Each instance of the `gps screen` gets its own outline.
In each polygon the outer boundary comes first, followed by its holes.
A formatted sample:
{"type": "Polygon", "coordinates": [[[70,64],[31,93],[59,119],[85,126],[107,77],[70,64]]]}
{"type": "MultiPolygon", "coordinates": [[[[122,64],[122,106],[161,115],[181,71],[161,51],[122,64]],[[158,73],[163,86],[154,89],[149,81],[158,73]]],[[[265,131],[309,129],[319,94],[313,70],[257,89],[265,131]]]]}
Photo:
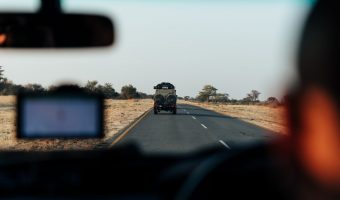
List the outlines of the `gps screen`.
{"type": "Polygon", "coordinates": [[[101,126],[102,126],[101,117],[102,110],[101,107],[101,102],[98,98],[66,97],[25,97],[20,100],[19,113],[20,117],[18,118],[19,125],[18,136],[24,138],[80,138],[78,137],[91,138],[100,137],[102,133],[101,126]]]}

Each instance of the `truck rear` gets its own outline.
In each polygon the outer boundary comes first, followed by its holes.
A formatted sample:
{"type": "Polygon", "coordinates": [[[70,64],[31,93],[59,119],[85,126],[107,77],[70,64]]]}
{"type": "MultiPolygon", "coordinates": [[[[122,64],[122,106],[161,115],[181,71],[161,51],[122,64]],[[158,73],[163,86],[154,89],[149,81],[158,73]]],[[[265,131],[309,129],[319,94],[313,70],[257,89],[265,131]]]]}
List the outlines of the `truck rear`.
{"type": "Polygon", "coordinates": [[[170,83],[163,82],[154,87],[155,91],[154,100],[154,114],[158,114],[161,110],[166,111],[173,112],[171,113],[176,114],[177,112],[177,97],[175,87],[170,83]]]}

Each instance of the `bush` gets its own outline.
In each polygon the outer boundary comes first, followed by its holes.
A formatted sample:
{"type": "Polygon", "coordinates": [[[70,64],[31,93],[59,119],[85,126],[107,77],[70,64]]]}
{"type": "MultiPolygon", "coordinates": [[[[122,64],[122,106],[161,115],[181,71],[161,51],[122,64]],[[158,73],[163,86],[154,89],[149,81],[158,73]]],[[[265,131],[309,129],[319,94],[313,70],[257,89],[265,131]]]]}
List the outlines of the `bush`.
{"type": "Polygon", "coordinates": [[[131,85],[126,85],[121,88],[121,93],[120,95],[122,99],[127,99],[138,98],[138,96],[137,89],[130,84],[131,85]]]}
{"type": "Polygon", "coordinates": [[[281,105],[278,99],[274,97],[270,97],[265,101],[265,105],[272,106],[273,107],[277,107],[281,105]]]}

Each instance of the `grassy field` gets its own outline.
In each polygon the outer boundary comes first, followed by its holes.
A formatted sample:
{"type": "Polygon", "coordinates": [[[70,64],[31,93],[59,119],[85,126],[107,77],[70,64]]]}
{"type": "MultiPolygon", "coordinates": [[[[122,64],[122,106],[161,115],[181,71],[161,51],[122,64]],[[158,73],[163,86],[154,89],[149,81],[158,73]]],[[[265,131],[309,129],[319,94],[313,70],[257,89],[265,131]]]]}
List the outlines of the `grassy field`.
{"type": "Polygon", "coordinates": [[[185,101],[181,101],[181,103],[189,104],[202,107],[222,114],[241,119],[242,120],[259,126],[278,133],[281,134],[285,134],[287,133],[285,121],[285,110],[283,106],[277,107],[266,106],[260,105],[230,105],[210,103],[200,103],[185,101]]]}
{"type": "Polygon", "coordinates": [[[122,129],[129,124],[154,105],[152,100],[105,100],[105,138],[101,139],[72,140],[36,140],[32,141],[28,140],[18,140],[15,136],[16,129],[15,128],[15,98],[12,96],[0,96],[0,150],[56,150],[79,149],[91,149],[98,144],[117,133],[122,129]]]}

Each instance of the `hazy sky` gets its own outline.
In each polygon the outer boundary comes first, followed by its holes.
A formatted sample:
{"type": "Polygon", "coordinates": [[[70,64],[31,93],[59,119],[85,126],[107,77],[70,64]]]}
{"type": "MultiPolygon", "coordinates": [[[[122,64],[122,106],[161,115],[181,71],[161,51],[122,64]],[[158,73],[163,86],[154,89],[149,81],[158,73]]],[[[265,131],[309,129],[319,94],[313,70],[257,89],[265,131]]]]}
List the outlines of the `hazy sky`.
{"type": "MultiPolygon", "coordinates": [[[[301,26],[310,7],[309,3],[297,0],[225,1],[221,0],[217,1],[192,0],[182,1],[130,1],[90,0],[71,0],[65,1],[65,8],[69,11],[83,11],[95,13],[103,13],[112,17],[116,24],[118,41],[114,47],[88,50],[34,50],[0,50],[0,64],[5,70],[5,74],[8,78],[16,83],[40,83],[46,86],[64,81],[71,81],[82,84],[89,80],[97,80],[101,83],[111,82],[116,90],[120,90],[121,86],[127,84],[133,84],[139,91],[153,93],[153,86],[160,82],[167,81],[175,85],[180,96],[196,96],[199,90],[206,84],[211,84],[218,88],[218,92],[227,93],[233,98],[243,98],[252,88],[261,91],[261,99],[265,99],[269,96],[280,96],[289,83],[294,79],[294,57],[301,26]]],[[[37,5],[35,1],[9,0],[0,0],[1,10],[8,8],[16,8],[34,10],[37,5]]]]}

